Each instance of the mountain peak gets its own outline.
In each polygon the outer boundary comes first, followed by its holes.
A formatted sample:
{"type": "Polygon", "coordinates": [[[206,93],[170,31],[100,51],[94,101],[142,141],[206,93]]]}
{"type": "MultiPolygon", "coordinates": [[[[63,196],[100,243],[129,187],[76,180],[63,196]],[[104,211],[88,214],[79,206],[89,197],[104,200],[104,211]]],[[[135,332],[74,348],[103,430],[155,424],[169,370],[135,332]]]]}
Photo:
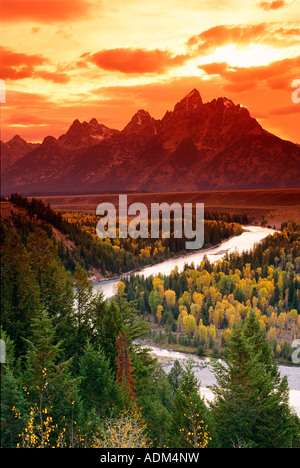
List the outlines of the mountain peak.
{"type": "Polygon", "coordinates": [[[203,104],[203,102],[201,96],[199,92],[195,87],[191,92],[184,97],[180,102],[175,105],[174,111],[179,110],[184,110],[187,112],[193,112],[198,110],[203,104]]]}
{"type": "Polygon", "coordinates": [[[10,141],[11,142],[18,142],[23,141],[21,142],[25,141],[20,135],[16,134],[10,141]]]}
{"type": "Polygon", "coordinates": [[[154,120],[149,113],[150,112],[143,110],[145,109],[139,109],[134,115],[131,120],[126,126],[123,130],[125,132],[130,132],[134,131],[134,132],[138,131],[138,132],[143,128],[148,127],[149,125],[153,126],[153,120],[154,120]]]}
{"type": "Polygon", "coordinates": [[[136,113],[134,117],[136,117],[139,121],[142,120],[146,120],[144,119],[148,120],[152,118],[151,117],[148,111],[147,111],[143,109],[139,109],[136,113]]]}
{"type": "Polygon", "coordinates": [[[221,97],[216,101],[218,101],[224,105],[226,107],[235,107],[235,104],[231,100],[226,97],[221,97]]]}
{"type": "Polygon", "coordinates": [[[90,125],[94,126],[95,125],[99,125],[99,124],[96,118],[92,118],[89,122],[90,125]]]}
{"type": "Polygon", "coordinates": [[[72,126],[76,127],[77,125],[77,127],[81,126],[81,122],[77,119],[75,119],[72,124],[71,127],[74,127],[72,126]]]}

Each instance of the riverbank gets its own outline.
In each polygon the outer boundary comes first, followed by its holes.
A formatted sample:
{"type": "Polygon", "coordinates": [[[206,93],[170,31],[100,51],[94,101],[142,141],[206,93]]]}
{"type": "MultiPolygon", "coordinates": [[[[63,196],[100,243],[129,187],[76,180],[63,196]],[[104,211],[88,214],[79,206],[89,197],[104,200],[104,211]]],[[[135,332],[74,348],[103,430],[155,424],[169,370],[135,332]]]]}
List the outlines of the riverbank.
{"type": "MultiPolygon", "coordinates": [[[[88,278],[91,283],[97,283],[100,281],[102,282],[114,280],[121,280],[125,276],[129,276],[138,272],[148,267],[161,264],[170,259],[181,258],[185,258],[197,252],[208,252],[212,249],[220,247],[224,242],[234,237],[241,235],[242,233],[235,236],[231,236],[225,239],[221,242],[217,244],[194,251],[187,251],[185,250],[177,252],[169,252],[169,255],[164,258],[154,262],[152,258],[152,262],[135,269],[123,273],[119,275],[115,275],[106,277],[104,277],[100,273],[98,278],[96,273],[90,273],[88,278]],[[92,278],[95,277],[95,279],[92,278]]],[[[242,231],[246,233],[246,229],[242,231]]],[[[226,252],[224,250],[224,255],[226,252]]]]}
{"type": "MultiPolygon", "coordinates": [[[[160,365],[165,372],[169,373],[176,359],[178,360],[182,366],[190,357],[194,361],[193,370],[196,378],[198,379],[200,387],[200,394],[208,401],[213,400],[214,396],[210,388],[213,385],[217,383],[211,363],[211,359],[208,357],[201,357],[194,354],[176,351],[171,349],[148,344],[138,341],[141,347],[150,349],[151,354],[157,358],[160,365]]],[[[295,410],[300,418],[300,373],[299,366],[295,367],[282,364],[279,364],[279,370],[282,377],[286,376],[288,381],[290,400],[290,404],[295,410]]]]}
{"type": "Polygon", "coordinates": [[[143,267],[133,272],[128,272],[118,276],[97,281],[91,282],[95,290],[101,289],[105,298],[109,299],[113,295],[114,287],[121,278],[127,277],[133,274],[142,275],[146,278],[152,275],[155,276],[160,273],[166,275],[170,274],[173,269],[177,267],[179,271],[183,271],[186,264],[194,263],[195,266],[199,265],[205,256],[212,263],[222,259],[226,253],[240,252],[247,250],[251,250],[258,243],[270,234],[273,235],[277,230],[259,226],[245,225],[241,234],[237,236],[232,236],[216,246],[210,248],[186,253],[186,254],[170,258],[159,263],[143,267]]]}
{"type": "MultiPolygon", "coordinates": [[[[157,343],[156,341],[146,338],[137,342],[144,347],[157,347],[165,350],[169,352],[176,352],[186,354],[197,357],[203,359],[223,359],[225,349],[223,347],[220,352],[216,353],[211,350],[208,351],[212,351],[206,354],[199,354],[198,348],[191,346],[184,345],[177,343],[168,343],[167,345],[164,343],[157,343]]],[[[299,369],[299,375],[300,373],[300,364],[295,364],[289,361],[285,360],[281,358],[277,358],[278,365],[282,365],[286,367],[290,367],[295,369],[299,369]]],[[[224,332],[221,329],[220,332],[224,332]]]]}

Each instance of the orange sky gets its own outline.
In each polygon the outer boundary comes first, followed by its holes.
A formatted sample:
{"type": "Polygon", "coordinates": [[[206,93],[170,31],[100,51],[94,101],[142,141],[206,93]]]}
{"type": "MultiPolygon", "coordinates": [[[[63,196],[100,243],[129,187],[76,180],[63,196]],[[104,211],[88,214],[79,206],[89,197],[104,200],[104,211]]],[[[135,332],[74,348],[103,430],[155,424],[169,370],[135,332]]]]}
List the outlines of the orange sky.
{"type": "Polygon", "coordinates": [[[58,136],[65,132],[76,117],[81,121],[96,117],[99,122],[113,128],[122,129],[138,109],[145,108],[154,118],[162,118],[166,110],[172,110],[175,104],[194,88],[198,88],[204,102],[220,96],[225,96],[246,107],[265,129],[285,139],[300,143],[299,129],[300,105],[292,102],[292,82],[300,77],[300,0],[229,0],[150,0],[1,0],[1,78],[6,83],[6,103],[1,105],[1,139],[6,141],[17,133],[29,141],[41,141],[45,135],[58,136]]]}

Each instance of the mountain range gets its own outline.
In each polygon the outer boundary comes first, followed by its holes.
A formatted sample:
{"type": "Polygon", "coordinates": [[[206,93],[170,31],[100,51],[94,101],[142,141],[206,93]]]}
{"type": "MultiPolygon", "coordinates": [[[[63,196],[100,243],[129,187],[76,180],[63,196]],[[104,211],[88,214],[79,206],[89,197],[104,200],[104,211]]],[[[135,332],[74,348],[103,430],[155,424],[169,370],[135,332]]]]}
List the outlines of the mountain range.
{"type": "Polygon", "coordinates": [[[267,131],[252,117],[247,109],[223,97],[204,103],[198,90],[194,89],[177,104],[172,111],[167,111],[162,120],[154,119],[146,110],[139,110],[123,130],[110,129],[93,118],[90,122],[75,120],[66,133],[57,138],[46,136],[41,144],[28,143],[18,136],[5,143],[1,142],[1,192],[7,194],[12,192],[29,193],[48,193],[123,192],[130,191],[163,192],[279,188],[300,187],[300,146],[284,140],[267,131]]]}

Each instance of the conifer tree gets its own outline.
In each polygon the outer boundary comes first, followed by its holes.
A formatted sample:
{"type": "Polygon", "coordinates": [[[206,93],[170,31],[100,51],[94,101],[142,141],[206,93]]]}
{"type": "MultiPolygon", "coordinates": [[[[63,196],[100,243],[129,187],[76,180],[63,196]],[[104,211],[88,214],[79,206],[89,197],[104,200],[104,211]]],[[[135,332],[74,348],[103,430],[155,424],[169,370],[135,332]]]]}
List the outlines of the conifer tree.
{"type": "Polygon", "coordinates": [[[116,345],[116,341],[120,331],[124,328],[124,324],[119,310],[117,306],[113,300],[111,303],[103,307],[101,304],[97,324],[97,331],[99,339],[99,343],[102,349],[106,356],[109,360],[111,368],[115,376],[117,369],[116,364],[117,350],[116,345]]]}
{"type": "Polygon", "coordinates": [[[284,448],[296,446],[299,441],[299,423],[289,407],[288,385],[285,377],[281,379],[276,363],[273,359],[272,352],[263,333],[260,329],[255,313],[250,313],[246,323],[233,329],[228,348],[228,357],[224,364],[214,363],[215,375],[218,383],[211,387],[216,397],[211,405],[219,439],[223,447],[232,447],[238,440],[246,446],[256,448],[284,448]]]}
{"type": "Polygon", "coordinates": [[[56,332],[57,338],[65,340],[64,347],[67,356],[70,358],[74,351],[71,347],[71,338],[75,335],[74,304],[73,283],[70,272],[67,272],[61,264],[57,251],[52,241],[48,237],[43,229],[37,229],[28,236],[27,249],[30,261],[30,265],[35,275],[39,285],[40,297],[43,306],[48,312],[49,316],[53,318],[53,323],[56,328],[56,332]]]}
{"type": "Polygon", "coordinates": [[[81,404],[78,393],[78,379],[73,377],[71,373],[71,360],[65,361],[61,361],[61,343],[55,339],[55,329],[53,326],[53,320],[48,316],[47,312],[43,310],[32,322],[32,336],[31,341],[27,340],[28,348],[26,355],[25,369],[22,377],[23,381],[23,387],[26,393],[32,408],[35,408],[35,415],[41,419],[46,415],[50,415],[54,423],[71,430],[76,418],[78,423],[81,416],[81,404]]]}
{"type": "MultiPolygon", "coordinates": [[[[171,428],[171,438],[170,442],[172,447],[190,448],[195,446],[189,436],[194,433],[194,429],[199,430],[199,434],[209,433],[211,424],[207,407],[199,393],[200,388],[200,384],[194,374],[193,369],[193,360],[189,358],[182,372],[178,391],[176,393],[172,415],[171,428]]],[[[200,440],[198,440],[199,448],[201,444],[200,440]]],[[[206,440],[205,446],[207,446],[207,442],[206,440]]]]}
{"type": "Polygon", "coordinates": [[[116,289],[116,293],[114,296],[114,300],[116,303],[123,321],[127,336],[132,341],[140,337],[141,337],[149,332],[149,324],[143,320],[142,320],[136,307],[136,301],[126,301],[125,284],[122,282],[118,282],[116,289]]]}
{"type": "Polygon", "coordinates": [[[1,319],[2,325],[12,341],[14,341],[16,357],[23,355],[25,350],[23,338],[29,337],[29,329],[28,324],[33,317],[35,317],[40,309],[40,294],[38,285],[29,262],[29,256],[17,233],[11,232],[5,238],[1,246],[1,319]]]}
{"type": "Polygon", "coordinates": [[[26,402],[19,377],[19,370],[15,358],[14,344],[7,334],[1,329],[1,338],[5,344],[5,357],[4,362],[1,363],[1,448],[11,448],[15,447],[18,441],[18,436],[23,428],[23,422],[22,417],[24,417],[28,410],[28,406],[26,402]]]}
{"type": "Polygon", "coordinates": [[[75,270],[73,277],[75,291],[74,295],[75,305],[75,333],[73,337],[73,349],[74,363],[73,365],[76,372],[78,372],[79,358],[88,339],[91,338],[92,326],[91,320],[93,309],[93,295],[92,286],[88,279],[88,275],[85,269],[78,263],[75,270]]]}
{"type": "Polygon", "coordinates": [[[180,377],[181,379],[183,369],[178,360],[175,360],[175,361],[168,375],[168,379],[171,385],[173,394],[175,395],[178,390],[180,386],[180,377]]]}
{"type": "Polygon", "coordinates": [[[79,362],[80,374],[80,393],[84,408],[88,412],[94,409],[99,416],[103,414],[107,408],[109,403],[113,402],[115,388],[113,375],[109,365],[109,361],[100,347],[94,347],[89,340],[86,344],[79,362]]]}

